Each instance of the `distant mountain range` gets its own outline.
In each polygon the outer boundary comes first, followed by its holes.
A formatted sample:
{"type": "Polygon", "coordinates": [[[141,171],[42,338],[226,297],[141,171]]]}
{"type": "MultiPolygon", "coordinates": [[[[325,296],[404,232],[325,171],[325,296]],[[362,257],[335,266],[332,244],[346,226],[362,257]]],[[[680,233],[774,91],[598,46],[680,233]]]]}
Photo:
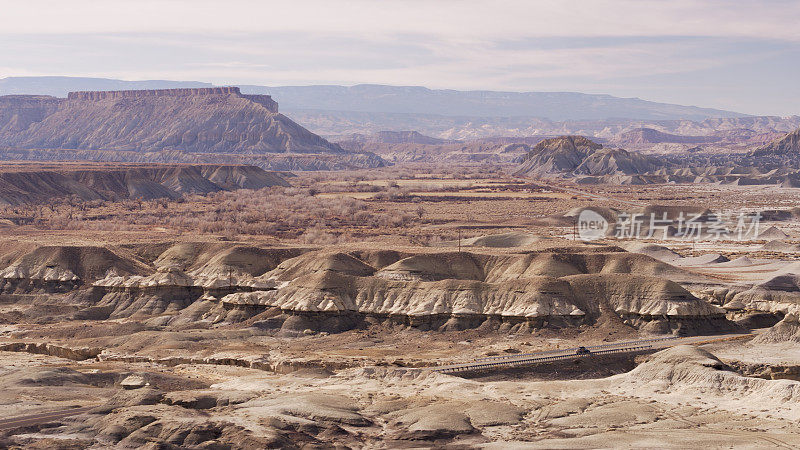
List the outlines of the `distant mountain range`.
{"type": "Polygon", "coordinates": [[[254,86],[242,86],[245,92],[268,93],[277,99],[289,109],[304,109],[386,113],[432,114],[447,116],[510,117],[526,116],[546,118],[552,120],[602,120],[614,118],[632,118],[652,120],[681,119],[701,120],[712,117],[741,117],[746,115],[735,112],[651,102],[635,98],[621,98],[608,95],[586,94],[574,92],[517,92],[434,90],[421,87],[405,87],[378,85],[358,85],[350,87],[333,86],[264,87],[254,86]]]}
{"type": "MultiPolygon", "coordinates": [[[[650,120],[690,119],[699,120],[715,117],[742,117],[746,114],[721,110],[652,102],[636,98],[622,98],[606,95],[565,92],[516,92],[437,90],[413,86],[393,86],[365,84],[353,86],[324,85],[316,86],[290,86],[276,87],[252,85],[241,85],[242,92],[248,94],[270,94],[285,111],[304,110],[316,110],[379,113],[428,114],[444,116],[501,117],[536,117],[554,120],[605,120],[615,118],[650,120]]],[[[211,87],[210,83],[155,80],[145,81],[130,81],[96,78],[62,77],[8,77],[0,80],[0,95],[19,94],[37,94],[64,97],[68,92],[86,90],[160,89],[174,88],[211,87]]]]}
{"type": "MultiPolygon", "coordinates": [[[[241,87],[242,95],[268,94],[280,104],[281,112],[313,133],[338,141],[351,141],[353,135],[378,136],[385,131],[391,133],[377,140],[383,145],[374,148],[379,152],[390,138],[398,141],[391,145],[438,145],[440,139],[449,142],[504,138],[514,138],[505,143],[520,142],[524,138],[538,138],[528,143],[534,145],[543,138],[564,135],[584,135],[597,141],[638,149],[660,146],[661,151],[672,151],[702,145],[711,151],[749,151],[800,127],[800,117],[752,116],[734,112],[650,102],[638,99],[564,92],[558,93],[433,90],[421,87],[400,87],[379,85],[280,87],[250,85],[241,87]],[[428,141],[422,143],[420,135],[427,137],[428,141]]],[[[11,77],[0,79],[0,96],[14,94],[35,94],[65,97],[68,92],[93,90],[201,88],[213,87],[210,83],[156,80],[140,81],[69,77],[11,77]]],[[[373,139],[357,146],[376,144],[373,139]]]]}

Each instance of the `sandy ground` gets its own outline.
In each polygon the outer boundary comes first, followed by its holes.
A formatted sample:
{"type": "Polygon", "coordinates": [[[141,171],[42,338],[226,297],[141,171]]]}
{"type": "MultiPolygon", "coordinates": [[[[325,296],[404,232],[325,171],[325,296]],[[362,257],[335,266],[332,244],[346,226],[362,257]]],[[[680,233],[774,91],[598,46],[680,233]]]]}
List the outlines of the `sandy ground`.
{"type": "MultiPolygon", "coordinates": [[[[152,439],[160,435],[149,426],[130,426],[131,414],[147,410],[163,428],[189,429],[198,419],[207,424],[232,423],[254,436],[286,435],[295,444],[309,443],[392,448],[424,445],[478,446],[489,448],[688,448],[701,444],[711,448],[793,448],[800,445],[800,434],[794,425],[800,416],[800,404],[796,395],[779,405],[771,403],[788,381],[771,381],[744,377],[731,371],[709,368],[717,363],[706,354],[688,347],[679,347],[649,356],[635,370],[605,378],[582,380],[498,380],[466,379],[440,374],[416,374],[397,367],[354,368],[331,372],[315,370],[298,371],[283,375],[235,366],[185,364],[169,367],[137,363],[77,363],[50,357],[3,352],[2,357],[10,363],[0,378],[4,386],[4,404],[12,414],[55,410],[71,404],[102,406],[93,413],[63,420],[39,431],[13,434],[8,441],[17,445],[51,439],[83,445],[126,429],[121,445],[134,445],[144,434],[152,439]],[[45,395],[36,405],[18,406],[30,401],[11,374],[20,369],[41,375],[59,369],[61,373],[59,395],[45,395]],[[132,372],[142,375],[152,384],[140,391],[123,391],[117,386],[105,386],[97,380],[123,377],[132,372]],[[135,393],[158,389],[159,402],[152,407],[136,406],[135,393]],[[72,370],[84,377],[66,381],[72,370]],[[102,408],[110,402],[116,407],[102,408]]],[[[717,352],[734,352],[742,347],[739,343],[717,344],[717,352]]]]}
{"type": "MultiPolygon", "coordinates": [[[[96,406],[93,412],[27,428],[0,431],[0,447],[35,448],[137,448],[164,442],[179,448],[353,447],[382,448],[442,447],[463,448],[799,448],[800,352],[793,341],[764,343],[743,340],[705,345],[704,350],[677,348],[638,358],[546,370],[514,370],[469,379],[408,369],[431,365],[457,363],[480,357],[540,351],[625,340],[647,335],[618,320],[605,319],[591,326],[551,327],[517,334],[495,330],[426,331],[383,323],[335,334],[316,332],[285,338],[237,325],[166,327],[138,318],[86,321],[45,319],[60,312],[47,296],[25,294],[0,303],[0,344],[19,343],[49,344],[45,354],[0,351],[0,403],[9,417],[80,406],[96,406]],[[63,349],[95,350],[99,356],[76,360],[63,349]],[[42,313],[20,319],[34,304],[42,313]]],[[[409,237],[421,233],[439,237],[441,246],[450,245],[459,226],[467,239],[495,233],[522,232],[549,239],[506,248],[469,248],[472,253],[507,254],[574,245],[563,222],[545,220],[575,207],[599,204],[623,208],[631,202],[646,204],[663,202],[731,209],[745,201],[749,207],[792,207],[800,197],[795,191],[730,186],[588,187],[593,197],[561,192],[480,192],[494,187],[487,179],[441,181],[400,180],[396,183],[421,198],[418,202],[373,202],[367,209],[408,213],[422,205],[426,218],[396,233],[381,229],[362,239],[336,244],[337,251],[384,248],[422,253],[442,252],[442,247],[415,245],[409,237]],[[454,194],[461,198],[439,201],[431,198],[454,194]]],[[[798,255],[763,251],[761,242],[688,244],[654,240],[687,258],[669,263],[719,284],[747,289],[791,268],[798,255]],[[717,252],[733,262],[706,263],[701,256],[717,252]]],[[[3,230],[14,245],[111,245],[124,250],[129,243],[222,242],[217,235],[177,234],[168,228],[145,232],[50,231],[24,225],[3,230]]],[[[309,245],[295,241],[279,242],[269,236],[238,236],[236,244],[298,247],[309,245]]],[[[800,236],[798,221],[776,224],[793,238],[800,236]]],[[[373,193],[324,192],[318,195],[366,197],[373,193]]],[[[386,186],[391,179],[369,181],[386,186]]]]}

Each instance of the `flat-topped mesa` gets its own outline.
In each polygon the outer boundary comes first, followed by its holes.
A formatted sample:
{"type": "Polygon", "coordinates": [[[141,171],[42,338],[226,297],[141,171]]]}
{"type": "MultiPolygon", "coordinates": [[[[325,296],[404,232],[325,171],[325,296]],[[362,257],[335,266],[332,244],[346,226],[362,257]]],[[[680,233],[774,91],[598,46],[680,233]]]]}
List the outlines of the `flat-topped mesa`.
{"type": "Polygon", "coordinates": [[[146,90],[95,91],[85,91],[69,92],[67,98],[70,100],[92,100],[94,101],[107,99],[128,98],[175,96],[221,95],[241,95],[239,87],[214,87],[212,88],[188,88],[168,89],[146,90]]]}
{"type": "MultiPolygon", "coordinates": [[[[31,101],[25,102],[0,96],[0,146],[16,149],[52,149],[118,151],[143,153],[164,151],[191,154],[221,153],[243,155],[260,155],[277,153],[294,154],[346,154],[342,148],[311,132],[278,112],[278,104],[268,95],[252,95],[242,94],[239,87],[225,87],[151,90],[102,91],[71,92],[67,98],[59,98],[49,107],[31,106],[31,101]]],[[[160,154],[157,158],[171,158],[160,154]]]]}
{"type": "Polygon", "coordinates": [[[271,112],[278,113],[278,104],[268,95],[252,95],[242,94],[239,87],[231,86],[223,87],[199,88],[160,89],[156,90],[133,90],[111,91],[81,91],[68,93],[67,100],[99,101],[109,99],[136,98],[159,97],[182,97],[197,96],[220,95],[231,95],[236,96],[250,100],[263,106],[271,112]]]}

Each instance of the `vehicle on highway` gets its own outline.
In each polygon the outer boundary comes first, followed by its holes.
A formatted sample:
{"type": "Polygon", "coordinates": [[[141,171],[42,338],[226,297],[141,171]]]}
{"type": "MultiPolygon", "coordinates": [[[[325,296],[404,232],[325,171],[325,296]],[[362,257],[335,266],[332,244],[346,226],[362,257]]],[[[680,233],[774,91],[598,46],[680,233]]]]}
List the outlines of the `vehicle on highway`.
{"type": "Polygon", "coordinates": [[[586,355],[591,354],[591,350],[590,352],[586,347],[582,346],[579,346],[576,351],[576,355],[586,355]]]}

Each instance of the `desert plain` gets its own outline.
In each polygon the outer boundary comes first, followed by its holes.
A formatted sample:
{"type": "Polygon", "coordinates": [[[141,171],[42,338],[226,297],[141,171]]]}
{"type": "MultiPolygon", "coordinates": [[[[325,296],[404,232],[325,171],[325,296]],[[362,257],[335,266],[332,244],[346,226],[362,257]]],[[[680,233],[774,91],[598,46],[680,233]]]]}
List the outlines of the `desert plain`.
{"type": "MultiPolygon", "coordinates": [[[[70,198],[4,206],[0,244],[2,290],[0,312],[2,446],[13,448],[312,448],[346,447],[549,448],[688,447],[793,448],[800,446],[800,366],[796,243],[799,239],[796,188],[713,184],[633,185],[579,185],[555,179],[530,179],[481,165],[419,167],[398,165],[368,171],[230,174],[237,168],[203,168],[201,179],[251,180],[254,188],[145,199],[70,198]],[[742,206],[765,212],[759,233],[742,240],[687,241],[657,233],[651,239],[581,239],[575,228],[581,210],[739,212],[742,206]],[[436,367],[666,337],[676,339],[676,345],[608,355],[597,354],[443,374],[436,367]],[[682,346],[681,338],[702,336],[682,346]]],[[[167,171],[185,182],[187,166],[68,165],[6,164],[3,176],[33,172],[110,186],[115,172],[167,171]]]]}

